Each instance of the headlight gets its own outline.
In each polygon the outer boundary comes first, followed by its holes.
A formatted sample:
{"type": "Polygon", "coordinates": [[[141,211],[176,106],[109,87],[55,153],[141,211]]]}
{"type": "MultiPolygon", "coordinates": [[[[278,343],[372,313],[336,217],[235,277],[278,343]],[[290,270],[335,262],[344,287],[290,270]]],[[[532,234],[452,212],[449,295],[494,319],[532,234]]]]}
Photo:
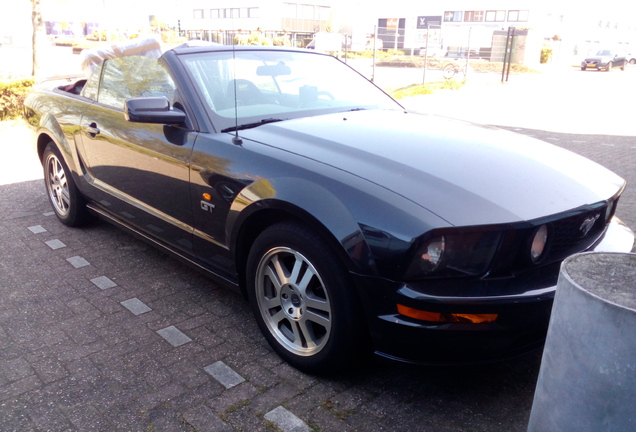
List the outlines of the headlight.
{"type": "Polygon", "coordinates": [[[531,259],[533,263],[537,263],[541,258],[545,249],[547,243],[548,233],[548,229],[547,225],[542,225],[536,231],[532,240],[530,254],[531,259]]]}
{"type": "Polygon", "coordinates": [[[420,245],[405,274],[405,278],[410,280],[427,277],[474,276],[483,274],[487,271],[501,239],[501,232],[455,232],[431,237],[420,245]]]}
{"type": "Polygon", "coordinates": [[[422,251],[421,260],[421,265],[423,270],[427,273],[434,271],[439,265],[442,259],[444,252],[445,245],[445,241],[444,236],[434,238],[427,242],[425,246],[422,251]]]}

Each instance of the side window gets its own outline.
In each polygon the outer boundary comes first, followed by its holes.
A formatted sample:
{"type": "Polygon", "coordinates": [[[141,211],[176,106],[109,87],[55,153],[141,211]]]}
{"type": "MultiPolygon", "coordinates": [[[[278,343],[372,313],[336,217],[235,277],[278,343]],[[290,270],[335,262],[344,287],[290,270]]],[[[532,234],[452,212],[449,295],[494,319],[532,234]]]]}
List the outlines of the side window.
{"type": "Polygon", "coordinates": [[[99,82],[102,70],[103,63],[96,67],[84,86],[82,90],[81,95],[92,100],[97,101],[98,89],[99,82]]]}
{"type": "Polygon", "coordinates": [[[157,59],[145,56],[129,56],[105,61],[101,85],[99,89],[98,102],[122,110],[126,99],[137,97],[165,96],[172,104],[175,88],[174,83],[164,68],[158,63],[157,59]]]}

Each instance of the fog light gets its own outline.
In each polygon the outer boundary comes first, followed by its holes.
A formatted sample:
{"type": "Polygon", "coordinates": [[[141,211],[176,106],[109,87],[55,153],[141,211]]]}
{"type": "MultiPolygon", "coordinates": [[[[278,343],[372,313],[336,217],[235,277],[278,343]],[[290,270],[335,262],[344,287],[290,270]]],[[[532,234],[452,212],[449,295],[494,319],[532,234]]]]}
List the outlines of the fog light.
{"type": "Polygon", "coordinates": [[[535,263],[540,259],[545,249],[547,241],[548,233],[548,229],[547,225],[542,225],[536,232],[532,242],[530,254],[532,262],[535,263]]]}
{"type": "Polygon", "coordinates": [[[461,322],[470,323],[487,323],[496,321],[498,314],[472,314],[450,313],[441,313],[424,311],[397,304],[398,313],[408,317],[424,321],[446,323],[457,323],[461,322]]]}

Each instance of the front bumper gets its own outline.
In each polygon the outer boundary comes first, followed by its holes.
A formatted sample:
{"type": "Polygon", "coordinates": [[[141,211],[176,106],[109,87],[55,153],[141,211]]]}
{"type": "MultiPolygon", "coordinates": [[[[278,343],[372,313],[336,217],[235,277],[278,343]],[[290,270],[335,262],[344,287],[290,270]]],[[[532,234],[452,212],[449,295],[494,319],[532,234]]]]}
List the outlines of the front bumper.
{"type": "MultiPolygon", "coordinates": [[[[485,280],[477,281],[466,290],[470,295],[439,296],[427,294],[427,283],[401,283],[375,277],[353,275],[364,303],[376,355],[405,362],[424,364],[460,364],[490,362],[513,357],[541,348],[545,340],[560,267],[560,262],[550,266],[512,278],[485,280]],[[418,310],[443,314],[498,314],[494,322],[433,322],[420,320],[397,313],[398,304],[418,310]]],[[[634,233],[615,217],[601,239],[588,250],[611,252],[630,252],[634,244],[634,233]]]]}

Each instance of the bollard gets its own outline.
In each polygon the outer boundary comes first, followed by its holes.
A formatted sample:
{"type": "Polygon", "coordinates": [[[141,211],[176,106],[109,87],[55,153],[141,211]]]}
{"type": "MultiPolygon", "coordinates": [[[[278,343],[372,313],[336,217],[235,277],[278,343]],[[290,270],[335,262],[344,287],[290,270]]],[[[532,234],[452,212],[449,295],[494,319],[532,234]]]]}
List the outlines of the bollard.
{"type": "Polygon", "coordinates": [[[570,257],[562,263],[559,279],[527,432],[562,432],[636,431],[636,254],[614,253],[584,253],[570,257]]]}

